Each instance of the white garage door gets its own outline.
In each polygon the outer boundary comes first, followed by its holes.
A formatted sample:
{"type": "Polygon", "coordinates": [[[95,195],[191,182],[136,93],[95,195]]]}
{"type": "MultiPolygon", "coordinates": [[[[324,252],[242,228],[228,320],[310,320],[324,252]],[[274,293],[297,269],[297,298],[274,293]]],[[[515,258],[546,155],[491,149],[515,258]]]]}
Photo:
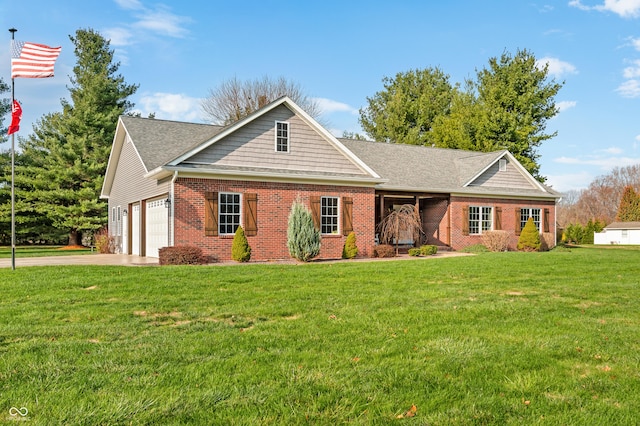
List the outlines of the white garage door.
{"type": "Polygon", "coordinates": [[[132,232],[131,239],[131,254],[136,255],[140,255],[140,204],[136,204],[132,206],[131,228],[132,232]]]}
{"type": "Polygon", "coordinates": [[[146,208],[146,257],[159,257],[158,251],[159,249],[168,245],[168,210],[165,206],[165,198],[155,199],[147,201],[146,208]]]}

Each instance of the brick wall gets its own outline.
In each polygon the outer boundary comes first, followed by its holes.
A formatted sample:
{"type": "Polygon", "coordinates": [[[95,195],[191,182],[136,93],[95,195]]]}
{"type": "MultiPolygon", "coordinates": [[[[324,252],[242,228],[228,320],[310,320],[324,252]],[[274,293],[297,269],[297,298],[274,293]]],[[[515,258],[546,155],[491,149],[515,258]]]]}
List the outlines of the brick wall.
{"type": "Polygon", "coordinates": [[[452,196],[450,209],[451,213],[451,247],[455,250],[459,250],[474,244],[482,244],[482,235],[463,235],[462,231],[463,227],[463,207],[468,205],[479,206],[502,207],[502,229],[511,233],[510,239],[509,250],[517,250],[518,236],[515,231],[516,227],[516,209],[523,208],[540,208],[542,213],[545,209],[549,209],[549,233],[542,232],[541,237],[548,248],[555,246],[556,237],[555,216],[555,202],[549,201],[508,200],[489,198],[455,197],[452,196]]]}
{"type": "MultiPolygon", "coordinates": [[[[174,186],[174,215],[175,231],[173,244],[198,246],[207,254],[221,261],[231,259],[231,251],[233,236],[205,236],[205,192],[222,192],[253,193],[257,194],[257,235],[247,237],[252,250],[251,259],[259,261],[285,259],[290,258],[287,246],[287,229],[289,212],[294,201],[299,198],[306,206],[310,207],[309,196],[318,196],[353,197],[353,227],[356,234],[359,256],[369,256],[374,245],[374,216],[375,194],[373,188],[363,188],[344,186],[314,185],[187,178],[178,178],[174,186]]],[[[322,236],[321,249],[318,259],[340,258],[346,237],[341,235],[322,236]]]]}

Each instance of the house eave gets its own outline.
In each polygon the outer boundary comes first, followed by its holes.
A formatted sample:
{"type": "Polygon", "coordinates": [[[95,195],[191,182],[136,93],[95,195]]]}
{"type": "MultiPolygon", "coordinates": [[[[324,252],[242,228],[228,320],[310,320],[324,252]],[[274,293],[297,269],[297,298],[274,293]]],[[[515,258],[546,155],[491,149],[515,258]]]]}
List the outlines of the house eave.
{"type": "Polygon", "coordinates": [[[259,171],[253,170],[249,171],[237,170],[201,169],[194,170],[194,168],[174,166],[164,166],[147,173],[145,177],[159,180],[174,175],[176,172],[178,177],[189,178],[199,178],[253,181],[270,182],[293,183],[323,184],[368,187],[373,187],[387,180],[380,178],[349,176],[332,176],[309,173],[301,174],[291,174],[275,172],[271,170],[259,171]]]}

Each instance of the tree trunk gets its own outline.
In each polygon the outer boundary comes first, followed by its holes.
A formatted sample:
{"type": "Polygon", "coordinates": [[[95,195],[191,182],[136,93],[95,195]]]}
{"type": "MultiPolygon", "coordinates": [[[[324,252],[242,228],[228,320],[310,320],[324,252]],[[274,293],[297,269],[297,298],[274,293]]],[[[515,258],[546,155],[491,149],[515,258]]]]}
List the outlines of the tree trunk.
{"type": "Polygon", "coordinates": [[[76,229],[70,230],[68,246],[77,246],[81,245],[81,233],[76,229]]]}

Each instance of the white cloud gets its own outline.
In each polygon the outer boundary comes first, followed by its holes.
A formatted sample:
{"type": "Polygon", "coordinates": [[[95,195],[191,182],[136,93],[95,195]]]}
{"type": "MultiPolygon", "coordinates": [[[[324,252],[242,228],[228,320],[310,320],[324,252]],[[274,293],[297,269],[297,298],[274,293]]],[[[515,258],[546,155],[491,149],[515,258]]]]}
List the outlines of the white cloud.
{"type": "Polygon", "coordinates": [[[631,44],[634,49],[640,51],[640,38],[629,38],[631,44]]]}
{"type": "Polygon", "coordinates": [[[124,45],[131,44],[133,39],[138,37],[145,32],[150,32],[157,35],[179,38],[185,37],[189,32],[185,25],[191,22],[191,18],[172,13],[171,9],[163,5],[156,5],[152,8],[146,7],[140,0],[113,0],[123,9],[133,11],[134,22],[124,27],[107,29],[105,33],[114,37],[111,44],[118,45],[124,45]]]}
{"type": "Polygon", "coordinates": [[[133,27],[151,31],[158,34],[179,38],[183,37],[188,33],[187,29],[183,27],[183,24],[191,21],[190,18],[173,14],[166,7],[160,7],[155,10],[144,9],[143,12],[137,15],[138,21],[133,24],[133,27]]]}
{"type": "Polygon", "coordinates": [[[589,184],[594,180],[594,176],[588,172],[582,171],[583,172],[555,175],[546,175],[547,179],[546,184],[550,186],[554,189],[560,192],[566,192],[572,190],[578,190],[587,188],[589,184]]]}
{"type": "Polygon", "coordinates": [[[140,1],[138,0],[114,0],[115,2],[119,6],[124,9],[131,10],[135,10],[144,9],[144,7],[140,1]]]}
{"type": "Polygon", "coordinates": [[[601,4],[593,6],[589,6],[582,4],[581,0],[571,0],[568,5],[587,11],[594,10],[603,12],[607,11],[615,13],[624,18],[634,18],[640,16],[640,0],[604,0],[604,4],[601,4]]]}
{"type": "Polygon", "coordinates": [[[358,110],[344,103],[325,98],[312,98],[318,105],[323,114],[331,113],[336,112],[348,112],[354,114],[358,113],[358,110]]]}
{"type": "Polygon", "coordinates": [[[634,165],[640,163],[640,158],[609,156],[611,157],[598,157],[594,156],[589,158],[561,157],[556,158],[552,161],[562,164],[576,165],[595,166],[600,168],[603,170],[609,170],[615,167],[622,167],[630,165],[634,165]]]}
{"type": "Polygon", "coordinates": [[[182,94],[158,93],[143,95],[138,103],[143,108],[135,112],[140,112],[143,117],[147,116],[151,113],[155,113],[155,118],[181,121],[196,122],[201,119],[201,99],[190,97],[182,94]]]}
{"type": "Polygon", "coordinates": [[[624,151],[620,148],[616,147],[611,147],[609,148],[604,149],[597,151],[599,152],[603,152],[608,154],[617,155],[622,153],[624,151]]]}
{"type": "Polygon", "coordinates": [[[623,73],[623,75],[625,79],[632,79],[640,77],[640,60],[636,60],[632,61],[632,66],[624,68],[623,73]]]}
{"type": "Polygon", "coordinates": [[[561,101],[556,104],[557,109],[558,107],[559,112],[562,112],[574,107],[577,105],[577,101],[561,101]]]}
{"type": "Polygon", "coordinates": [[[102,31],[104,37],[110,41],[111,46],[126,46],[132,44],[131,40],[133,36],[132,32],[127,29],[123,28],[111,28],[102,31]]]}
{"type": "Polygon", "coordinates": [[[631,79],[622,83],[616,90],[621,96],[628,98],[635,98],[640,97],[640,80],[635,79],[631,79]]]}
{"type": "Polygon", "coordinates": [[[544,57],[536,61],[536,66],[540,69],[544,68],[545,65],[547,65],[549,74],[555,77],[560,77],[566,74],[577,74],[578,72],[575,66],[567,62],[561,60],[557,58],[549,57],[544,57]]]}

